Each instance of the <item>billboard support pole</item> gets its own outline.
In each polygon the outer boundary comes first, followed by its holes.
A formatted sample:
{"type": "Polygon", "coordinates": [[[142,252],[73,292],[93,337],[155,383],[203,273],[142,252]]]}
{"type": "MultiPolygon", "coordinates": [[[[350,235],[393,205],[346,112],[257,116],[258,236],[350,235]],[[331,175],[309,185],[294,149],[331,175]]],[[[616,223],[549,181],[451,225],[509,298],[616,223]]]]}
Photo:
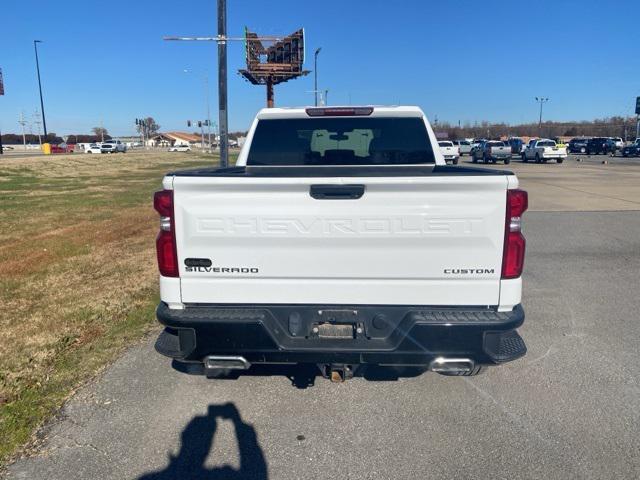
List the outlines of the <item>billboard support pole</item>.
{"type": "Polygon", "coordinates": [[[267,108],[274,108],[274,88],[273,82],[271,78],[268,78],[266,81],[267,103],[267,108]]]}

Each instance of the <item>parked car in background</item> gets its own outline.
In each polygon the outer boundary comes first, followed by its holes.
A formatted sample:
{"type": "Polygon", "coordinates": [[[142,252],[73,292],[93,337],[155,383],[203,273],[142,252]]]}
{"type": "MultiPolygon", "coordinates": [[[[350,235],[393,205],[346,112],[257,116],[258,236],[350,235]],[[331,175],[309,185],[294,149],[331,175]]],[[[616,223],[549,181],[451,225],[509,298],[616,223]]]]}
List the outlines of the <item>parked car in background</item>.
{"type": "Polygon", "coordinates": [[[479,138],[481,139],[475,139],[472,141],[471,142],[471,147],[472,153],[474,148],[477,148],[483,142],[487,140],[485,139],[479,138]]]}
{"type": "Polygon", "coordinates": [[[458,147],[454,145],[453,141],[439,141],[438,144],[441,152],[446,162],[450,162],[454,164],[458,164],[460,153],[458,147]]]}
{"type": "Polygon", "coordinates": [[[555,160],[559,163],[562,163],[567,156],[567,152],[566,147],[559,147],[554,140],[548,139],[535,139],[530,141],[526,148],[523,151],[521,155],[523,162],[528,162],[529,160],[533,160],[537,163],[545,163],[549,160],[555,160]]]}
{"type": "Polygon", "coordinates": [[[85,148],[85,153],[92,154],[96,153],[98,154],[102,153],[102,150],[100,145],[96,144],[90,144],[89,146],[85,148]]]}
{"type": "Polygon", "coordinates": [[[517,137],[512,137],[507,140],[507,144],[511,147],[511,150],[512,154],[520,155],[525,145],[524,141],[521,138],[517,137]]]}
{"type": "Polygon", "coordinates": [[[586,146],[586,153],[589,155],[607,154],[611,153],[612,145],[607,141],[610,139],[603,137],[596,137],[588,139],[586,146]]]}
{"type": "Polygon", "coordinates": [[[453,141],[454,145],[458,146],[460,156],[462,156],[466,154],[470,154],[472,149],[471,144],[472,143],[467,140],[455,140],[453,141]]]}
{"type": "Polygon", "coordinates": [[[188,145],[181,144],[179,145],[175,145],[171,146],[168,150],[170,152],[190,152],[192,148],[188,145]]]}
{"type": "Polygon", "coordinates": [[[511,159],[511,147],[502,141],[483,141],[473,150],[472,157],[472,162],[476,164],[479,159],[486,163],[490,162],[495,163],[499,160],[504,161],[505,165],[510,163],[511,159]]]}
{"type": "Polygon", "coordinates": [[[570,140],[567,147],[567,151],[570,153],[586,153],[587,143],[589,139],[585,137],[586,138],[574,138],[570,140]]]}
{"type": "Polygon", "coordinates": [[[66,145],[62,144],[51,144],[50,147],[50,153],[53,154],[60,154],[67,153],[66,145]]]}
{"type": "Polygon", "coordinates": [[[615,139],[613,138],[607,138],[606,142],[607,151],[610,155],[614,156],[618,149],[617,143],[615,139]]]}
{"type": "Polygon", "coordinates": [[[559,148],[565,148],[566,151],[567,145],[564,141],[564,140],[559,137],[555,137],[552,139],[556,142],[556,146],[559,148]]]}
{"type": "Polygon", "coordinates": [[[620,150],[620,152],[625,145],[625,142],[619,137],[611,137],[611,139],[615,146],[616,150],[620,150]]]}
{"type": "Polygon", "coordinates": [[[633,144],[629,145],[623,147],[621,152],[623,157],[633,157],[640,156],[640,138],[637,138],[633,144]]]}
{"type": "Polygon", "coordinates": [[[102,143],[101,147],[102,153],[126,153],[126,145],[119,140],[113,140],[113,139],[102,143]]]}

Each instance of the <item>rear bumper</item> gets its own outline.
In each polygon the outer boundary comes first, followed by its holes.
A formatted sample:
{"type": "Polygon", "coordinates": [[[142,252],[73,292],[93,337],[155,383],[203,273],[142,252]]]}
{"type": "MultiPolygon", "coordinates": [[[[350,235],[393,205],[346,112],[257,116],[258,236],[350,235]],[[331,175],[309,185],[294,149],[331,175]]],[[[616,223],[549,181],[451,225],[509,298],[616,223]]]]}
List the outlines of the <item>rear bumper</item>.
{"type": "Polygon", "coordinates": [[[157,319],[166,327],[156,342],[156,349],[159,353],[182,362],[202,362],[205,357],[212,355],[242,356],[251,363],[322,363],[408,365],[429,365],[436,357],[470,357],[476,364],[493,365],[508,362],[524,355],[527,351],[524,342],[515,330],[524,322],[524,312],[520,304],[510,312],[500,312],[484,307],[451,308],[414,306],[272,305],[226,305],[188,306],[182,310],[169,309],[166,304],[160,303],[157,309],[157,319]]]}

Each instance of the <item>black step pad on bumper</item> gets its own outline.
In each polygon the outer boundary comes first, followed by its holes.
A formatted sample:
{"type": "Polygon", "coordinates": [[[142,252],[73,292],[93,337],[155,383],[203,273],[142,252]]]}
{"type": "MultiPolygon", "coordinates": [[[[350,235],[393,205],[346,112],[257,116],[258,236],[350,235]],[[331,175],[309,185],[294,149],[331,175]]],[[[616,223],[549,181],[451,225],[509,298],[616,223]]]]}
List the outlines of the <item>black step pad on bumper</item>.
{"type": "Polygon", "coordinates": [[[507,332],[491,332],[485,334],[484,345],[485,352],[497,363],[501,363],[514,360],[525,355],[527,350],[524,341],[516,331],[512,330],[507,332]]]}

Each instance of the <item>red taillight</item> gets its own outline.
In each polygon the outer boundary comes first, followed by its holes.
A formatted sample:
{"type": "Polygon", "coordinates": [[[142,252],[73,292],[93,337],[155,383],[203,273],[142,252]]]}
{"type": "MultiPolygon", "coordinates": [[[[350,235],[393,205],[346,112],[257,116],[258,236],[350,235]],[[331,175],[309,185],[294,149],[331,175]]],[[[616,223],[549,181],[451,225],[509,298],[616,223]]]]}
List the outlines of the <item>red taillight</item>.
{"type": "Polygon", "coordinates": [[[156,242],[157,257],[159,270],[161,275],[167,277],[179,277],[176,243],[175,238],[174,212],[173,203],[173,190],[162,190],[154,193],[154,208],[160,215],[160,231],[157,237],[156,242]]]}
{"type": "Polygon", "coordinates": [[[525,249],[526,243],[521,231],[521,217],[528,207],[528,196],[526,191],[517,189],[507,190],[505,225],[505,235],[503,255],[502,276],[503,279],[510,279],[519,277],[522,273],[524,263],[525,249]]]}

